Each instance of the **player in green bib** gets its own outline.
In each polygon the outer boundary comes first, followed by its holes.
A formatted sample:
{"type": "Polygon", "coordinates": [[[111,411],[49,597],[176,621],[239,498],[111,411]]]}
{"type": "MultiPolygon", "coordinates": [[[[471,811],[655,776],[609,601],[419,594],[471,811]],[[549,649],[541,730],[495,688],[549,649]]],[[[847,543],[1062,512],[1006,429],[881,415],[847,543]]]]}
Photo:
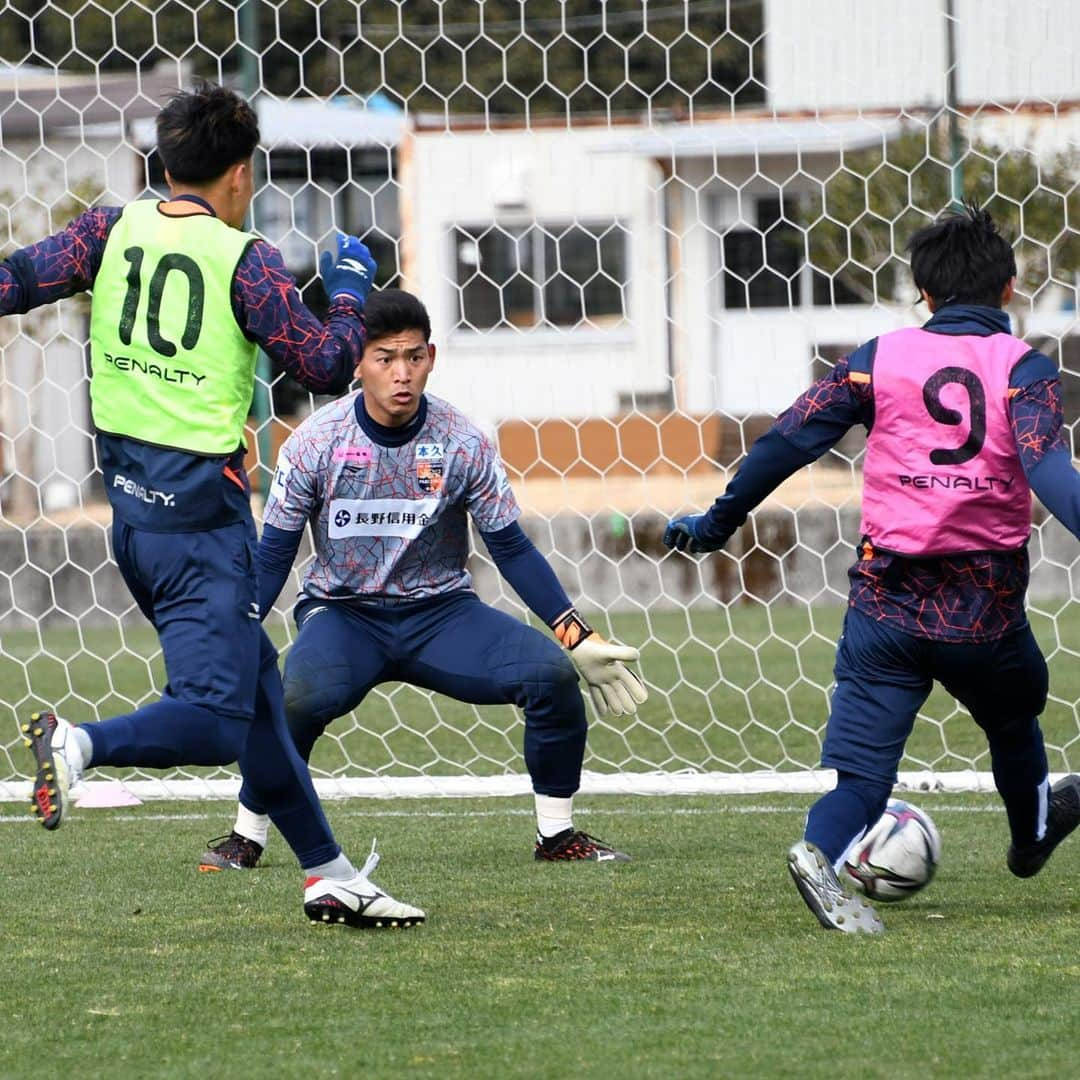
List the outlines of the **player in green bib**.
{"type": "Polygon", "coordinates": [[[114,514],[112,537],[115,560],[139,607],[160,635],[168,681],[160,700],[118,718],[75,726],[46,709],[31,715],[22,728],[35,760],[33,808],[47,829],[58,828],[69,812],[69,790],[90,766],[171,768],[239,762],[248,786],[255,788],[307,874],[303,909],[312,921],[362,926],[408,926],[424,921],[422,910],[394,900],[369,880],[379,857],[373,852],[359,873],[336,843],[285,723],[276,651],[259,623],[254,553],[256,538],[244,465],[243,426],[251,404],[258,347],[315,393],[344,390],[364,347],[362,308],[373,281],[375,263],[359,239],[339,236],[337,254],[324,253],[320,269],[331,303],[325,324],[304,307],[277,248],[241,229],[253,192],[253,156],[260,136],[254,111],[240,96],[210,83],[174,95],[157,118],[158,152],[164,164],[171,197],[89,210],[60,233],[20,250],[0,264],[0,314],[23,312],[91,288],[91,396],[99,459],[114,514]]]}
{"type": "Polygon", "coordinates": [[[99,431],[136,439],[143,443],[205,455],[229,455],[243,439],[243,427],[251,401],[258,346],[239,325],[229,302],[236,268],[255,237],[210,214],[165,215],[156,201],[145,200],[127,205],[110,234],[95,285],[91,322],[91,348],[94,359],[91,393],[95,423],[99,431]],[[164,328],[176,328],[168,337],[164,328]]]}

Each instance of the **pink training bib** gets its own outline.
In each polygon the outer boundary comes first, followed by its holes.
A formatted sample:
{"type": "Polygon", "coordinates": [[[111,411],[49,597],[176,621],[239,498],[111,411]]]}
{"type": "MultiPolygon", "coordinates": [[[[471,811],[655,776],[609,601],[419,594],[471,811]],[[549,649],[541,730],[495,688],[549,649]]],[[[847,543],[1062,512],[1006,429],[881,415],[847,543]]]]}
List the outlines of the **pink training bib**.
{"type": "Polygon", "coordinates": [[[946,335],[911,327],[879,337],[873,371],[874,422],[866,447],[861,531],[874,547],[915,557],[986,550],[1013,550],[1025,544],[1030,534],[1031,498],[1008,417],[1009,381],[1013,367],[1031,348],[1010,334],[946,335]]]}

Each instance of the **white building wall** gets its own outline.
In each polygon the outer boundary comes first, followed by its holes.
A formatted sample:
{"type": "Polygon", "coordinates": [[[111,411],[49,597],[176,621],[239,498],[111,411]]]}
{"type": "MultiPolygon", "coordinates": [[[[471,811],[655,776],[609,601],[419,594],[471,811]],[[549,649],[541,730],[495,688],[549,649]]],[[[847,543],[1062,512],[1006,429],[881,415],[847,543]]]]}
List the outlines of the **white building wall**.
{"type": "Polygon", "coordinates": [[[664,240],[657,192],[663,178],[658,165],[639,155],[606,152],[611,132],[600,128],[585,130],[415,133],[402,155],[405,287],[415,290],[427,303],[439,352],[430,386],[433,392],[459,404],[477,420],[489,424],[508,417],[528,418],[610,416],[619,412],[620,395],[662,393],[668,384],[664,309],[664,240]],[[453,228],[458,225],[591,222],[619,219],[628,229],[630,283],[625,324],[613,328],[457,330],[458,299],[454,284],[453,228]]]}
{"type": "MultiPolygon", "coordinates": [[[[87,376],[88,309],[85,299],[75,298],[17,317],[0,320],[0,444],[3,472],[9,476],[3,513],[31,514],[73,506],[85,495],[94,469],[87,376]]],[[[36,140],[13,140],[0,150],[0,200],[6,211],[1,235],[7,249],[25,245],[63,228],[81,207],[72,196],[102,204],[118,205],[134,197],[138,171],[136,153],[116,132],[84,136],[49,133],[47,150],[36,140]]]]}
{"type": "MultiPolygon", "coordinates": [[[[766,0],[766,75],[768,104],[777,111],[841,108],[866,109],[940,105],[945,95],[946,50],[944,0],[906,0],[901,4],[877,0],[831,0],[827,3],[809,3],[804,0],[766,0]]],[[[955,0],[958,101],[965,103],[1075,100],[1080,93],[1080,4],[1073,0],[955,0]]]]}
{"type": "Polygon", "coordinates": [[[1071,108],[1050,112],[1023,110],[1002,111],[998,110],[987,110],[970,117],[967,126],[967,136],[972,141],[986,142],[1007,150],[1027,150],[1044,160],[1061,153],[1080,153],[1080,83],[1078,83],[1078,104],[1071,108]]]}
{"type": "Polygon", "coordinates": [[[678,329],[673,343],[680,390],[679,401],[683,410],[696,415],[719,411],[733,417],[782,411],[809,384],[814,353],[823,346],[858,344],[887,331],[919,320],[919,312],[882,305],[845,305],[819,308],[812,305],[809,269],[805,267],[799,306],[728,310],[724,309],[721,237],[731,226],[754,226],[755,199],[776,196],[782,189],[788,198],[820,188],[818,183],[839,167],[839,155],[818,154],[798,159],[782,154],[754,160],[745,157],[680,161],[677,219],[681,224],[676,292],[673,305],[678,329]]]}

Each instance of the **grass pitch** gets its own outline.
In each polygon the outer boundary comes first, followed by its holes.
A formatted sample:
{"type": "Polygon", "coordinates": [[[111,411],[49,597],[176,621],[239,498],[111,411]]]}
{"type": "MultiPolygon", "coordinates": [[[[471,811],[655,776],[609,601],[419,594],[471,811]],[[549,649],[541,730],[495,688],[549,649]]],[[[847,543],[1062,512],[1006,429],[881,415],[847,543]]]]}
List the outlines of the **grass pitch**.
{"type": "MultiPolygon", "coordinates": [[[[359,863],[376,833],[385,859],[376,877],[391,893],[427,909],[428,925],[399,933],[309,926],[301,913],[301,876],[278,836],[257,872],[200,876],[194,867],[205,840],[228,830],[233,808],[229,803],[154,803],[130,811],[78,810],[57,834],[46,834],[17,804],[0,804],[7,1016],[0,1048],[0,1076],[6,1080],[70,1073],[85,1078],[538,1077],[835,1077],[1055,1077],[1073,1073],[1080,1051],[1075,989],[1080,971],[1080,835],[1069,841],[1035,880],[1019,882],[1005,870],[1006,823],[994,797],[914,795],[936,820],[945,846],[939,878],[919,897],[881,910],[888,932],[881,938],[852,938],[820,930],[788,879],[784,855],[801,830],[808,797],[580,799],[577,824],[633,853],[630,865],[538,865],[531,860],[532,811],[529,799],[332,802],[327,809],[340,840],[359,863]]],[[[775,605],[652,614],[646,619],[618,618],[601,629],[643,647],[642,665],[654,694],[634,722],[590,729],[591,767],[799,768],[816,762],[841,611],[775,605]]],[[[164,682],[152,633],[134,626],[122,634],[76,629],[4,633],[0,653],[0,773],[26,772],[15,721],[35,706],[49,703],[74,721],[126,711],[164,682]]],[[[511,708],[474,710],[404,688],[389,688],[319,742],[316,770],[351,775],[422,767],[439,755],[439,772],[520,772],[521,722],[511,708]]],[[[1076,766],[1080,605],[1032,622],[1051,659],[1052,700],[1044,718],[1054,771],[1076,766]]],[[[973,724],[943,695],[933,696],[917,726],[904,767],[988,768],[984,744],[973,724]]]]}
{"type": "Polygon", "coordinates": [[[273,836],[264,867],[252,872],[200,875],[194,865],[205,839],[227,829],[232,807],[218,803],[151,804],[132,810],[78,811],[53,835],[7,806],[0,821],[4,847],[6,1023],[0,1046],[0,1075],[9,1078],[70,1074],[86,1077],[608,1077],[869,1076],[1057,1077],[1074,1072],[1080,1041],[1075,1015],[1080,931],[1080,842],[1074,836],[1035,880],[1019,882],[1004,869],[1005,820],[992,797],[924,795],[914,799],[935,817],[945,850],[938,877],[923,894],[882,910],[888,933],[879,939],[822,932],[788,880],[783,853],[800,831],[807,800],[795,797],[582,799],[578,824],[632,852],[630,865],[537,865],[531,858],[531,800],[348,801],[327,806],[335,830],[357,860],[377,832],[385,859],[377,877],[392,893],[427,908],[428,925],[409,931],[362,932],[308,925],[301,912],[301,877],[279,837],[273,836]]]}
{"type": "MultiPolygon", "coordinates": [[[[641,648],[641,670],[650,687],[650,700],[636,716],[591,723],[586,768],[603,772],[624,770],[801,771],[818,765],[843,607],[773,603],[705,607],[594,620],[601,632],[641,648]]],[[[106,718],[155,699],[165,679],[156,636],[142,619],[134,616],[121,630],[79,627],[0,633],[0,780],[11,780],[27,769],[17,734],[20,717],[48,705],[73,722],[106,718]]],[[[520,714],[510,706],[475,708],[405,686],[389,684],[376,689],[354,714],[337,721],[317,744],[311,763],[317,775],[495,775],[522,771],[520,714]]],[[[1080,604],[1069,603],[1052,617],[1032,613],[1032,626],[1050,662],[1051,698],[1042,720],[1052,772],[1076,770],[1080,741],[1080,604]]],[[[983,734],[940,688],[930,696],[909,742],[901,770],[990,769],[983,734]]],[[[280,646],[287,646],[286,626],[277,615],[267,623],[280,646]]]]}

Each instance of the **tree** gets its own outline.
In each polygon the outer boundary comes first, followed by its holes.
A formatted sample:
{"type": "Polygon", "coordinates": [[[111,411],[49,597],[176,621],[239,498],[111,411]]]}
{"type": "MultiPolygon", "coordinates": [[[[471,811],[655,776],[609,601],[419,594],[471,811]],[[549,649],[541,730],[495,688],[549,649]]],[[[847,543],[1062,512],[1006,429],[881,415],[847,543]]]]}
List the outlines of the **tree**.
{"type": "MultiPolygon", "coordinates": [[[[763,0],[703,0],[695,3],[574,0],[420,0],[363,0],[359,3],[247,0],[257,6],[261,86],[279,96],[383,93],[413,112],[530,118],[665,109],[685,114],[763,102],[763,0]]],[[[13,63],[29,62],[78,70],[144,68],[169,58],[185,60],[197,74],[220,79],[237,72],[243,50],[238,41],[240,2],[210,0],[190,6],[177,0],[48,0],[9,0],[0,14],[0,54],[13,63]]]]}
{"type": "MultiPolygon", "coordinates": [[[[801,223],[805,230],[806,255],[816,268],[830,274],[869,302],[901,300],[911,287],[904,254],[908,237],[951,205],[950,166],[933,127],[926,127],[869,150],[845,154],[840,168],[801,209],[801,223]]],[[[1071,289],[1080,265],[1080,156],[1074,149],[1041,159],[1029,150],[1004,149],[982,140],[970,142],[961,160],[964,197],[986,207],[1015,245],[1020,292],[1036,303],[1055,284],[1071,289]]]]}

